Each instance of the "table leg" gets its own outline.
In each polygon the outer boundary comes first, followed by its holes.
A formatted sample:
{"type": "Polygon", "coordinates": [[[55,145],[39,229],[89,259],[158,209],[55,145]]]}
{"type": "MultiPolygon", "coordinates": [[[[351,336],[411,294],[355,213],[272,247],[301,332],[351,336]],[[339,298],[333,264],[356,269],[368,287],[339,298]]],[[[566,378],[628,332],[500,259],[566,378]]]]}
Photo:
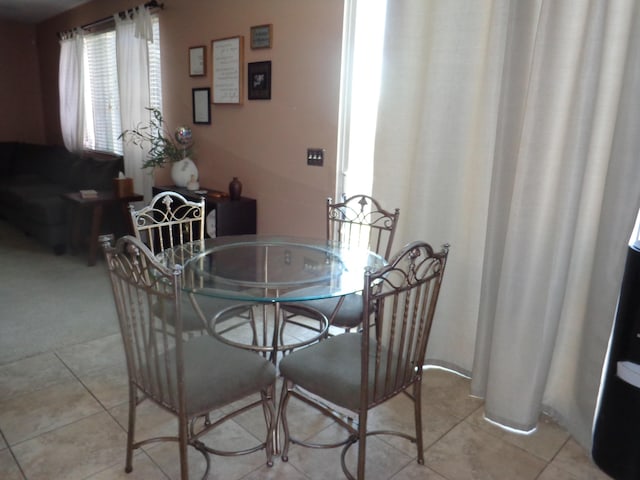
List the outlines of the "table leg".
{"type": "MultiPolygon", "coordinates": [[[[267,314],[268,304],[264,303],[262,305],[262,319],[263,317],[262,326],[262,345],[265,346],[269,345],[268,338],[268,325],[267,318],[268,318],[267,314]]],[[[273,356],[271,353],[269,359],[273,361],[273,356]]],[[[264,354],[265,358],[267,356],[267,352],[265,350],[264,354]]]]}
{"type": "Polygon", "coordinates": [[[96,264],[98,246],[98,238],[100,234],[100,229],[102,224],[103,206],[100,202],[99,204],[94,205],[92,215],[92,220],[91,231],[89,241],[89,249],[88,266],[92,266],[96,264]]]}
{"type": "Polygon", "coordinates": [[[82,221],[81,208],[74,206],[69,206],[71,221],[70,241],[70,245],[71,253],[75,255],[77,253],[80,242],[81,236],[81,227],[82,221]]]}
{"type": "Polygon", "coordinates": [[[119,201],[123,217],[125,223],[124,226],[126,229],[126,234],[134,234],[134,227],[133,225],[129,207],[129,201],[119,201]]]}
{"type": "MultiPolygon", "coordinates": [[[[272,355],[271,361],[277,366],[278,347],[280,335],[279,319],[280,311],[280,305],[278,301],[273,304],[274,310],[274,322],[272,344],[273,349],[271,353],[272,355]]],[[[276,455],[280,455],[281,451],[280,444],[280,436],[279,432],[280,420],[280,416],[279,407],[275,392],[278,388],[274,388],[273,403],[275,414],[275,419],[276,425],[273,434],[273,450],[276,455]]]]}
{"type": "Polygon", "coordinates": [[[280,305],[278,301],[273,304],[274,312],[274,321],[272,337],[271,344],[272,345],[271,360],[275,366],[277,364],[279,348],[280,328],[279,314],[280,316],[280,305]]]}

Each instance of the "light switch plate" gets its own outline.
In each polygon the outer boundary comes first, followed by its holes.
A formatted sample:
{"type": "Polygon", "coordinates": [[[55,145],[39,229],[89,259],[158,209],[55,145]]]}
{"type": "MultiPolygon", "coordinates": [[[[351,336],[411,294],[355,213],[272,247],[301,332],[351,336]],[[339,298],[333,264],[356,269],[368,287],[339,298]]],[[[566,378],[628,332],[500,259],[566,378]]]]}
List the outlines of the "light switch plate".
{"type": "Polygon", "coordinates": [[[324,156],[324,149],[314,148],[307,148],[307,165],[314,166],[323,166],[324,156]]]}

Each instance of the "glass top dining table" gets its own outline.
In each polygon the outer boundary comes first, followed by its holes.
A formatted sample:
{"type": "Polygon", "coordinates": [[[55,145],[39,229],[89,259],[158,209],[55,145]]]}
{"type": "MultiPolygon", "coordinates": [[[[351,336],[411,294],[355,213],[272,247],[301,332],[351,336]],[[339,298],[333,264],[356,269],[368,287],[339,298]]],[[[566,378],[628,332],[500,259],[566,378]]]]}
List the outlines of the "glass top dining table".
{"type": "Polygon", "coordinates": [[[369,250],[319,239],[266,235],[242,235],[210,238],[164,250],[159,259],[167,265],[182,264],[182,289],[196,305],[202,296],[232,300],[230,307],[216,313],[213,318],[202,317],[212,335],[231,345],[268,354],[273,362],[277,363],[278,353],[309,344],[324,336],[329,329],[330,319],[307,306],[297,305],[298,309],[308,309],[309,317],[318,321],[314,336],[298,337],[284,334],[284,322],[280,315],[281,302],[289,303],[337,297],[336,312],[346,295],[360,292],[363,288],[365,269],[377,270],[386,264],[384,258],[369,250]],[[247,322],[246,311],[257,304],[262,304],[262,315],[256,315],[251,311],[252,322],[247,322]],[[241,328],[250,326],[252,330],[246,330],[240,336],[241,328]],[[262,329],[255,326],[261,321],[262,329]]]}
{"type": "Polygon", "coordinates": [[[178,246],[163,252],[160,259],[167,264],[181,264],[183,268],[183,291],[195,294],[243,301],[269,303],[284,301],[293,302],[343,296],[362,290],[365,268],[375,270],[385,265],[385,259],[372,251],[319,239],[265,235],[241,235],[211,238],[178,246]]]}

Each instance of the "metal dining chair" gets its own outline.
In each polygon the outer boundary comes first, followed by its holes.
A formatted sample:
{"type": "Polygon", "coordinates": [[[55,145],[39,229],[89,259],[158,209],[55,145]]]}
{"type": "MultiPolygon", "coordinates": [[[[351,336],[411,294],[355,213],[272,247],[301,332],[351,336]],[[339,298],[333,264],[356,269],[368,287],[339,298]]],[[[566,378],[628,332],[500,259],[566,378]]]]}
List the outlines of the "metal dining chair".
{"type": "Polygon", "coordinates": [[[284,440],[281,457],[286,462],[291,443],[314,448],[332,448],[343,446],[341,458],[342,468],[348,479],[365,479],[366,440],[369,435],[396,435],[416,443],[418,464],[424,464],[422,432],[421,388],[424,359],[448,255],[448,245],[436,253],[428,243],[415,242],[406,246],[382,269],[364,274],[362,330],[357,333],[346,333],[334,336],[294,352],[282,359],[278,366],[284,382],[277,415],[283,420],[284,440]],[[294,437],[287,415],[287,408],[292,397],[302,400],[333,420],[347,431],[347,439],[332,444],[320,445],[294,437]],[[368,431],[367,426],[368,411],[401,393],[405,393],[414,405],[415,434],[391,430],[368,431]],[[353,475],[346,461],[347,450],[358,442],[357,473],[353,475]]]}
{"type": "Polygon", "coordinates": [[[206,460],[206,470],[203,478],[207,478],[210,467],[209,454],[232,456],[249,453],[265,449],[268,466],[273,465],[275,416],[273,404],[276,373],[273,364],[256,354],[229,346],[208,335],[187,338],[183,336],[181,290],[182,268],[179,264],[169,268],[157,261],[153,253],[137,238],[127,236],[119,239],[114,249],[108,242],[103,243],[126,357],[129,389],[129,410],[125,472],[132,472],[133,450],[158,441],[176,441],[179,447],[181,479],[188,480],[187,446],[193,447],[202,453],[206,460]],[[259,406],[265,416],[266,438],[256,445],[237,451],[228,451],[210,447],[203,442],[203,436],[240,413],[259,406]],[[138,440],[135,432],[137,407],[146,398],[178,418],[178,434],[138,440]],[[160,316],[153,306],[158,304],[165,306],[160,316]],[[219,411],[221,416],[212,422],[210,413],[219,411]]]}
{"type": "MultiPolygon", "coordinates": [[[[138,210],[130,204],[130,211],[133,228],[136,237],[146,244],[156,258],[172,254],[172,258],[163,258],[170,263],[182,263],[181,251],[190,257],[193,252],[176,248],[183,245],[185,249],[202,249],[204,245],[205,223],[205,201],[203,197],[197,202],[189,200],[177,192],[165,191],[154,196],[148,205],[138,210]]],[[[239,305],[238,301],[200,295],[197,300],[192,294],[183,297],[184,303],[182,311],[183,332],[191,334],[195,332],[203,333],[207,331],[208,322],[220,312],[239,305]]],[[[256,329],[251,305],[247,303],[244,315],[256,329]]],[[[156,308],[163,308],[159,303],[156,308]]]]}
{"type": "MultiPolygon", "coordinates": [[[[400,213],[397,207],[393,212],[384,209],[376,199],[366,195],[355,195],[335,204],[330,197],[326,200],[326,237],[328,241],[365,249],[376,252],[387,259],[390,253],[400,213]]],[[[351,294],[342,298],[338,297],[300,302],[304,305],[320,312],[328,318],[332,326],[341,327],[347,331],[360,325],[363,309],[362,294],[351,294]]],[[[304,317],[304,310],[295,303],[283,303],[284,323],[290,323],[309,328],[315,328],[315,323],[296,320],[296,317],[304,317]]],[[[306,290],[311,296],[316,289],[324,287],[310,287],[306,290]]]]}

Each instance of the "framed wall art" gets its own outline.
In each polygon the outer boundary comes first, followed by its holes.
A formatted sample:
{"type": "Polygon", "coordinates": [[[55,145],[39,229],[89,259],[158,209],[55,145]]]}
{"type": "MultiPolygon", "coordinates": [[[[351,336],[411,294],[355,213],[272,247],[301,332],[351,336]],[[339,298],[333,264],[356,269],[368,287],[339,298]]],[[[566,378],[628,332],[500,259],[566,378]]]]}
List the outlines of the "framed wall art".
{"type": "Polygon", "coordinates": [[[193,77],[206,75],[206,46],[195,46],[189,48],[189,75],[193,77]]]}
{"type": "Polygon", "coordinates": [[[243,60],[244,36],[236,36],[212,41],[213,89],[213,103],[218,104],[241,104],[243,95],[243,60]]]}
{"type": "Polygon", "coordinates": [[[271,99],[271,61],[265,61],[261,62],[248,63],[248,100],[267,100],[271,99]]]}
{"type": "Polygon", "coordinates": [[[207,88],[192,88],[193,124],[211,124],[211,111],[210,92],[210,88],[206,87],[207,88]]]}
{"type": "Polygon", "coordinates": [[[250,43],[251,49],[267,49],[272,47],[272,24],[267,24],[263,25],[254,26],[250,28],[250,37],[251,41],[250,43]]]}

